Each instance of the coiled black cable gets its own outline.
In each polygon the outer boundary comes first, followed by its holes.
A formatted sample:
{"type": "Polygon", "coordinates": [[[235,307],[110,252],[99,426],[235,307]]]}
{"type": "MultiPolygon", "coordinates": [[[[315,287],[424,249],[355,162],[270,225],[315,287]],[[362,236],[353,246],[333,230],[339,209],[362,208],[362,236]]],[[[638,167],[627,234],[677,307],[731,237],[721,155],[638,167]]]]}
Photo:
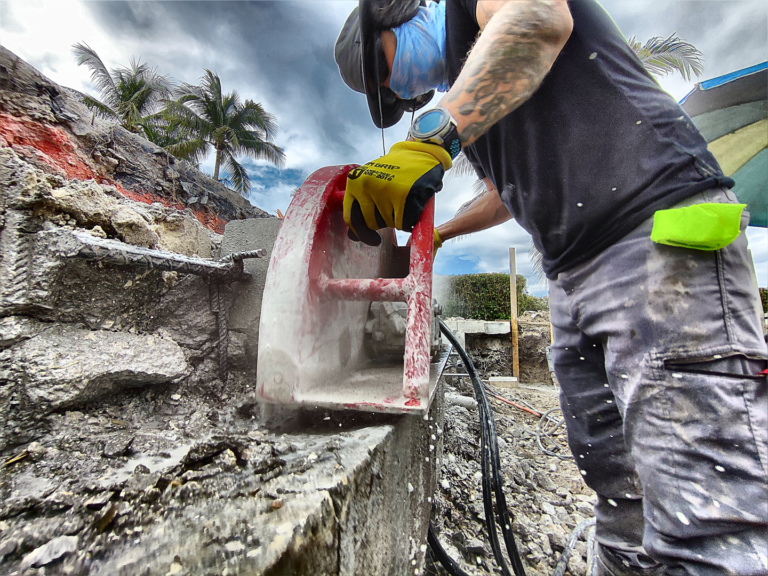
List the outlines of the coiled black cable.
{"type": "MultiPolygon", "coordinates": [[[[495,559],[504,576],[511,576],[499,542],[493,505],[493,495],[495,494],[502,535],[515,576],[525,576],[525,570],[512,531],[513,516],[508,510],[504,494],[495,424],[491,407],[482,382],[471,360],[454,335],[443,321],[439,319],[441,331],[459,354],[472,382],[479,411],[481,428],[481,462],[483,498],[486,526],[495,559]]],[[[429,543],[436,557],[447,571],[455,576],[466,576],[465,572],[452,560],[442,548],[430,523],[428,538],[429,543]]]]}

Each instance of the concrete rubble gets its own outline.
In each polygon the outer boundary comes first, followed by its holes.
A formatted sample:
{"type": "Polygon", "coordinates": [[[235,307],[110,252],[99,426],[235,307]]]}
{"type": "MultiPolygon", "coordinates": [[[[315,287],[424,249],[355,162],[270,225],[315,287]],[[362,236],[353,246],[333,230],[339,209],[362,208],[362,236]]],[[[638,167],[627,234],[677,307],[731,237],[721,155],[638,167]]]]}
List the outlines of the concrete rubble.
{"type": "MultiPolygon", "coordinates": [[[[510,324],[509,320],[491,321],[467,320],[460,318],[446,318],[444,321],[473,359],[478,369],[488,377],[507,377],[513,375],[510,324]]],[[[546,349],[550,344],[549,311],[527,311],[519,316],[518,322],[519,378],[520,383],[536,383],[551,382],[553,377],[548,366],[546,349]]]]}
{"type": "MultiPolygon", "coordinates": [[[[561,422],[562,414],[558,409],[558,389],[546,382],[538,384],[521,384],[515,389],[490,388],[496,396],[546,415],[540,426],[538,417],[492,397],[491,404],[494,412],[503,477],[503,488],[513,520],[513,530],[529,576],[547,576],[552,574],[565,549],[571,531],[581,522],[592,517],[596,495],[583,483],[578,469],[567,448],[565,429],[561,422]]],[[[443,457],[434,502],[433,522],[442,545],[468,575],[478,576],[497,573],[484,523],[485,519],[480,482],[480,430],[471,386],[467,378],[445,377],[446,404],[443,434],[443,457]]],[[[564,574],[587,575],[588,535],[585,531],[577,540],[564,574]]],[[[433,573],[443,576],[448,575],[439,566],[429,566],[433,573]]],[[[480,371],[481,378],[487,379],[490,373],[480,371]]]]}

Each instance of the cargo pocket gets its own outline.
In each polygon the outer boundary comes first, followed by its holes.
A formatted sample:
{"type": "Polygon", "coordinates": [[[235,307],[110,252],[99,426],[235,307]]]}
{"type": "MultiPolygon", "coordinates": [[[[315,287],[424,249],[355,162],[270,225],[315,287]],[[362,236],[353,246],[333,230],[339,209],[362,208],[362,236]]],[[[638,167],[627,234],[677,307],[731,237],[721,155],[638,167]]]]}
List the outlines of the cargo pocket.
{"type": "Polygon", "coordinates": [[[765,357],[740,353],[733,353],[724,355],[716,354],[706,357],[679,358],[667,359],[663,361],[663,368],[667,371],[682,372],[712,376],[718,376],[728,378],[766,379],[768,374],[767,369],[768,362],[765,357]]]}
{"type": "Polygon", "coordinates": [[[768,420],[765,397],[768,393],[768,359],[764,354],[733,351],[717,354],[668,357],[662,360],[662,377],[668,384],[667,393],[673,412],[687,411],[682,420],[687,422],[688,438],[700,447],[719,477],[726,474],[735,478],[759,480],[768,477],[768,443],[765,436],[768,420]]]}
{"type": "Polygon", "coordinates": [[[684,207],[657,211],[654,215],[653,226],[650,238],[655,243],[698,250],[711,251],[722,249],[735,240],[741,232],[741,216],[746,204],[710,203],[702,203],[684,207]]]}

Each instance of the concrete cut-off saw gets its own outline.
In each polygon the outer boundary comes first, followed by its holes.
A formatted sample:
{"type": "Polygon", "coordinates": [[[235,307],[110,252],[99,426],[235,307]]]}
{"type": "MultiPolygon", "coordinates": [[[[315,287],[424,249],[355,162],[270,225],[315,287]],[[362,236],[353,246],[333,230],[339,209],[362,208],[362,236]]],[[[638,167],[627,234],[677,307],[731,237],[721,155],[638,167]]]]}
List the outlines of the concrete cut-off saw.
{"type": "Polygon", "coordinates": [[[437,319],[440,309],[432,300],[434,198],[427,204],[407,246],[398,246],[394,229],[381,229],[382,243],[375,248],[349,239],[342,215],[347,173],[356,165],[325,167],[313,173],[295,194],[286,213],[271,254],[264,290],[260,323],[257,368],[257,392],[264,403],[379,412],[426,414],[449,351],[442,347],[437,319]]]}

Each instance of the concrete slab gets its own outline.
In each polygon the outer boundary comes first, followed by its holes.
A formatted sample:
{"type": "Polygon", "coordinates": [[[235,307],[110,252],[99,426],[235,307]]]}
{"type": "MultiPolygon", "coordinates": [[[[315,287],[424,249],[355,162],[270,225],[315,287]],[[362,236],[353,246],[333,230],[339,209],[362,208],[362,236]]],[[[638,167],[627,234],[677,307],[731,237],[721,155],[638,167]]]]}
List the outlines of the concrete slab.
{"type": "MultiPolygon", "coordinates": [[[[113,543],[106,555],[91,564],[91,575],[127,576],[139,573],[155,576],[173,573],[175,561],[193,574],[268,575],[402,575],[423,573],[427,529],[436,479],[435,470],[442,453],[443,395],[433,404],[429,419],[410,416],[371,416],[352,413],[331,413],[324,420],[319,412],[282,412],[283,424],[275,430],[263,427],[229,435],[227,442],[236,453],[240,467],[233,462],[227,472],[221,472],[223,458],[213,462],[218,467],[210,472],[189,458],[192,453],[207,457],[205,449],[191,448],[180,465],[194,471],[181,474],[184,486],[166,489],[157,501],[164,511],[144,526],[138,538],[113,543]]],[[[126,489],[125,481],[108,489],[126,489]]]]}
{"type": "Polygon", "coordinates": [[[265,281],[274,243],[282,223],[280,218],[256,218],[252,219],[230,221],[225,228],[221,249],[221,257],[236,252],[247,251],[262,248],[267,251],[267,258],[250,259],[244,260],[244,269],[247,275],[244,279],[233,283],[230,287],[234,297],[228,316],[229,329],[233,344],[243,348],[245,359],[242,365],[245,371],[249,373],[253,372],[254,382],[258,345],[258,339],[262,300],[265,281]]]}
{"type": "Polygon", "coordinates": [[[518,387],[518,380],[516,377],[508,376],[503,376],[499,377],[491,377],[488,379],[488,383],[493,386],[496,386],[502,388],[514,388],[518,387]]]}
{"type": "MultiPolygon", "coordinates": [[[[511,330],[509,321],[489,321],[475,320],[453,319],[444,319],[444,322],[457,338],[462,346],[466,348],[465,334],[476,334],[499,335],[509,334],[511,330]]],[[[444,344],[448,345],[447,339],[443,337],[444,344]]]]}

